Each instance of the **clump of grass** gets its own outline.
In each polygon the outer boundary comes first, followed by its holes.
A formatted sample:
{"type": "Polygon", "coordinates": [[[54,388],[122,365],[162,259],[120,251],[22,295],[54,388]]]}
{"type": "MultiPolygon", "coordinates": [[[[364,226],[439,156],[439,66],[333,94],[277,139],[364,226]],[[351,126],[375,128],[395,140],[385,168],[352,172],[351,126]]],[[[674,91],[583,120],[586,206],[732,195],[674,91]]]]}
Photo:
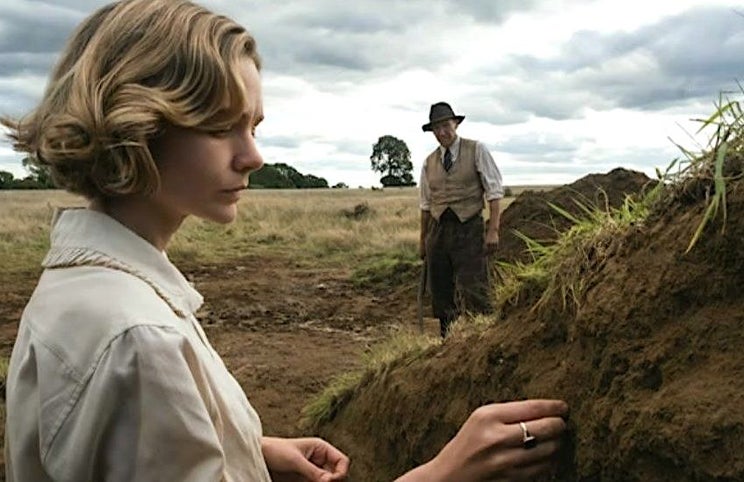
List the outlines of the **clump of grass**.
{"type": "Polygon", "coordinates": [[[355,205],[353,209],[342,209],[340,213],[343,216],[348,219],[355,220],[359,220],[373,215],[373,211],[367,202],[366,202],[355,205]]]}
{"type": "Polygon", "coordinates": [[[354,270],[351,276],[352,283],[358,288],[373,289],[386,288],[403,285],[416,279],[421,269],[421,262],[411,250],[384,253],[371,257],[354,270]]]}
{"type": "Polygon", "coordinates": [[[332,380],[326,388],[303,409],[300,425],[305,429],[314,430],[321,425],[333,419],[337,412],[364,382],[379,376],[395,363],[408,363],[418,358],[428,349],[441,343],[440,339],[435,337],[416,334],[402,329],[393,333],[389,338],[369,348],[367,352],[362,355],[362,368],[354,371],[344,373],[332,380]]]}
{"type": "Polygon", "coordinates": [[[482,314],[464,313],[457,318],[449,327],[448,339],[459,338],[467,338],[485,331],[493,325],[495,319],[493,314],[482,314]]]}
{"type": "MultiPolygon", "coordinates": [[[[664,176],[664,181],[671,186],[667,196],[657,199],[662,206],[683,196],[702,196],[708,205],[689,243],[686,252],[690,252],[700,239],[707,225],[721,213],[721,232],[725,230],[727,217],[726,192],[728,183],[744,177],[744,114],[740,101],[730,99],[728,94],[721,93],[717,103],[715,112],[706,119],[697,119],[701,124],[698,133],[706,129],[713,129],[707,144],[699,155],[678,145],[684,156],[677,172],[664,176]]],[[[740,91],[744,93],[740,84],[740,91]]]]}
{"type": "Polygon", "coordinates": [[[517,305],[529,293],[542,292],[548,284],[550,277],[545,261],[538,261],[549,259],[550,247],[541,245],[519,233],[526,241],[537,244],[546,251],[543,255],[538,257],[535,262],[527,263],[519,262],[511,263],[501,262],[495,269],[495,277],[499,280],[495,285],[493,294],[495,313],[495,319],[501,319],[505,305],[517,305]]]}
{"type": "Polygon", "coordinates": [[[591,206],[575,200],[584,216],[575,216],[557,205],[549,204],[555,211],[573,222],[573,226],[559,236],[553,244],[543,245],[521,233],[515,232],[525,243],[533,258],[532,263],[502,263],[496,267],[500,281],[494,291],[494,304],[498,318],[507,305],[518,303],[523,295],[537,293],[537,299],[532,309],[536,311],[556,300],[562,308],[578,308],[586,288],[587,275],[599,269],[616,249],[630,227],[641,225],[649,215],[649,207],[645,199],[637,200],[629,196],[620,208],[591,206]]]}
{"type": "Polygon", "coordinates": [[[351,397],[356,389],[360,384],[365,374],[364,370],[357,370],[343,373],[333,378],[323,391],[307,405],[303,408],[300,426],[307,429],[314,429],[324,423],[333,419],[339,408],[343,406],[351,397]]]}
{"type": "Polygon", "coordinates": [[[551,205],[554,210],[573,222],[573,227],[559,236],[554,244],[544,245],[521,234],[516,233],[526,244],[533,257],[533,263],[500,264],[497,269],[501,282],[497,284],[494,295],[497,314],[501,313],[507,305],[516,303],[528,293],[540,293],[532,308],[538,310],[557,299],[563,308],[578,307],[586,288],[587,274],[597,270],[616,249],[630,227],[642,225],[651,214],[661,212],[679,197],[701,189],[707,205],[702,218],[689,242],[686,252],[691,251],[701,237],[707,225],[720,214],[722,218],[721,231],[725,229],[727,215],[726,198],[727,183],[744,177],[744,111],[738,101],[725,100],[722,96],[713,115],[701,121],[701,129],[714,128],[712,136],[701,154],[696,154],[679,146],[686,159],[674,159],[663,173],[657,169],[659,180],[655,187],[638,199],[628,197],[619,209],[591,207],[576,201],[584,214],[575,217],[559,206],[551,205]]]}

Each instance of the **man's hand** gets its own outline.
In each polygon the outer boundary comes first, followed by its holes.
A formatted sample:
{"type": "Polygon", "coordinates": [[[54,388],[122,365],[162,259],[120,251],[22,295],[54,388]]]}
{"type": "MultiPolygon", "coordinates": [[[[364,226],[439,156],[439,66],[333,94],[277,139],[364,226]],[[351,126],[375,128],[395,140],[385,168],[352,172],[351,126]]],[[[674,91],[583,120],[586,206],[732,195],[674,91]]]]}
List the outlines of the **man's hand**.
{"type": "Polygon", "coordinates": [[[488,230],[486,234],[484,246],[484,253],[489,256],[495,253],[499,243],[499,234],[498,230],[488,230]]]}
{"type": "Polygon", "coordinates": [[[426,239],[430,229],[431,224],[433,219],[429,211],[421,210],[420,227],[419,254],[421,260],[426,259],[426,239]]]}
{"type": "Polygon", "coordinates": [[[499,242],[500,214],[500,199],[494,199],[489,201],[489,209],[490,215],[487,223],[485,240],[484,241],[484,254],[487,256],[494,254],[498,246],[499,242]]]}
{"type": "Polygon", "coordinates": [[[262,437],[262,452],[272,478],[273,482],[322,482],[345,481],[348,473],[349,461],[347,456],[327,442],[318,438],[301,438],[291,439],[268,437],[262,437]]]}

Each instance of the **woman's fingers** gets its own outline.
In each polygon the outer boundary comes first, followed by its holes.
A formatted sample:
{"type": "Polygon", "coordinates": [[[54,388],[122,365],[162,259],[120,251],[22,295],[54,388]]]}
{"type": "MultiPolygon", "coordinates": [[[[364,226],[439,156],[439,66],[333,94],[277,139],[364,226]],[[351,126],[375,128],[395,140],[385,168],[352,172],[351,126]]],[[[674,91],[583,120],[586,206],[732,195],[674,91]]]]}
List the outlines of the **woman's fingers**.
{"type": "Polygon", "coordinates": [[[495,433],[502,432],[502,436],[494,435],[494,441],[499,440],[492,445],[488,463],[488,471],[495,474],[508,473],[518,468],[523,471],[529,472],[535,470],[542,474],[542,469],[534,468],[544,466],[549,467],[553,465],[555,457],[561,445],[561,437],[566,427],[565,421],[558,417],[548,417],[524,423],[529,435],[535,438],[535,444],[528,447],[524,445],[524,433],[519,423],[505,425],[501,424],[495,428],[495,433]]]}
{"type": "MultiPolygon", "coordinates": [[[[560,438],[566,430],[566,423],[561,417],[548,417],[529,421],[523,423],[528,435],[535,438],[535,443],[539,445],[543,441],[560,438]]],[[[519,447],[523,446],[525,434],[520,423],[506,425],[509,431],[509,446],[519,447]]]]}
{"type": "Polygon", "coordinates": [[[558,400],[540,399],[536,399],[487,405],[482,408],[488,411],[488,415],[505,424],[510,424],[538,419],[546,417],[565,417],[568,413],[568,406],[564,401],[558,400]]]}
{"type": "Polygon", "coordinates": [[[511,448],[498,451],[492,455],[490,472],[494,474],[504,475],[519,472],[531,472],[542,473],[548,469],[555,466],[555,462],[554,457],[560,447],[560,442],[557,440],[549,440],[531,449],[517,448],[511,448]]]}

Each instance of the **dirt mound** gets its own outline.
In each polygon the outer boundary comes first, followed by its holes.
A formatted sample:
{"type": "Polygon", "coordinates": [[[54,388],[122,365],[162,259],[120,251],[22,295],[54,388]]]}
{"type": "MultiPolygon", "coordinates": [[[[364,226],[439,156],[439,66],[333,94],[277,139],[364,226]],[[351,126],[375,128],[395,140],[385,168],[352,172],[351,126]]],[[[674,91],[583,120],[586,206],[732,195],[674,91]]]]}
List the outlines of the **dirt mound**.
{"type": "Polygon", "coordinates": [[[532,239],[544,244],[549,243],[572,225],[571,221],[551,208],[549,202],[581,218],[584,214],[576,201],[588,207],[597,206],[603,209],[610,207],[615,208],[621,206],[627,196],[641,192],[654,182],[643,173],[621,168],[617,168],[605,174],[590,174],[570,184],[547,191],[524,191],[504,210],[501,220],[501,236],[499,248],[496,255],[496,261],[510,262],[519,261],[526,262],[531,260],[524,241],[513,232],[518,231],[532,239]]]}
{"type": "Polygon", "coordinates": [[[545,305],[538,313],[530,309],[531,300],[522,300],[506,319],[478,335],[451,339],[420,358],[395,364],[378,377],[368,377],[345,405],[317,431],[352,456],[352,481],[386,481],[435,455],[475,407],[486,402],[538,397],[562,398],[570,402],[572,434],[557,481],[744,481],[744,349],[744,299],[741,295],[744,273],[744,181],[729,186],[727,223],[722,234],[720,218],[711,223],[694,249],[686,255],[685,250],[706,208],[703,202],[674,205],[649,222],[614,240],[608,256],[585,275],[587,288],[574,308],[565,311],[560,302],[545,305]]]}

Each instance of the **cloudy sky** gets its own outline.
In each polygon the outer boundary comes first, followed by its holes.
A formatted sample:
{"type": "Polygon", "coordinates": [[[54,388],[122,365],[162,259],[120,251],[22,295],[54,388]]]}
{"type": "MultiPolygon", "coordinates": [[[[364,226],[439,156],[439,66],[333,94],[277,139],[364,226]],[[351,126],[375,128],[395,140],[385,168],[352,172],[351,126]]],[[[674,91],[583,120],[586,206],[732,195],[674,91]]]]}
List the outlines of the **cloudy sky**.
{"type": "MultiPolygon", "coordinates": [[[[620,166],[653,174],[655,167],[665,168],[679,153],[674,142],[693,149],[698,124],[690,120],[710,115],[722,91],[741,98],[738,82],[744,82],[744,0],[312,0],[202,0],[202,4],[236,19],[256,36],[262,57],[266,119],[257,132],[266,163],[285,162],[303,172],[323,176],[332,184],[343,181],[351,187],[378,185],[379,175],[371,172],[369,158],[373,145],[381,135],[392,135],[404,140],[410,149],[417,179],[424,156],[436,146],[432,134],[420,131],[431,103],[446,100],[466,119],[458,131],[462,136],[482,140],[490,149],[508,185],[565,183],[589,173],[604,172],[620,166]]],[[[26,113],[40,99],[47,75],[66,39],[78,22],[107,1],[91,0],[0,0],[0,112],[16,116],[26,113]]],[[[0,169],[24,176],[18,156],[4,139],[0,144],[0,169]]]]}

